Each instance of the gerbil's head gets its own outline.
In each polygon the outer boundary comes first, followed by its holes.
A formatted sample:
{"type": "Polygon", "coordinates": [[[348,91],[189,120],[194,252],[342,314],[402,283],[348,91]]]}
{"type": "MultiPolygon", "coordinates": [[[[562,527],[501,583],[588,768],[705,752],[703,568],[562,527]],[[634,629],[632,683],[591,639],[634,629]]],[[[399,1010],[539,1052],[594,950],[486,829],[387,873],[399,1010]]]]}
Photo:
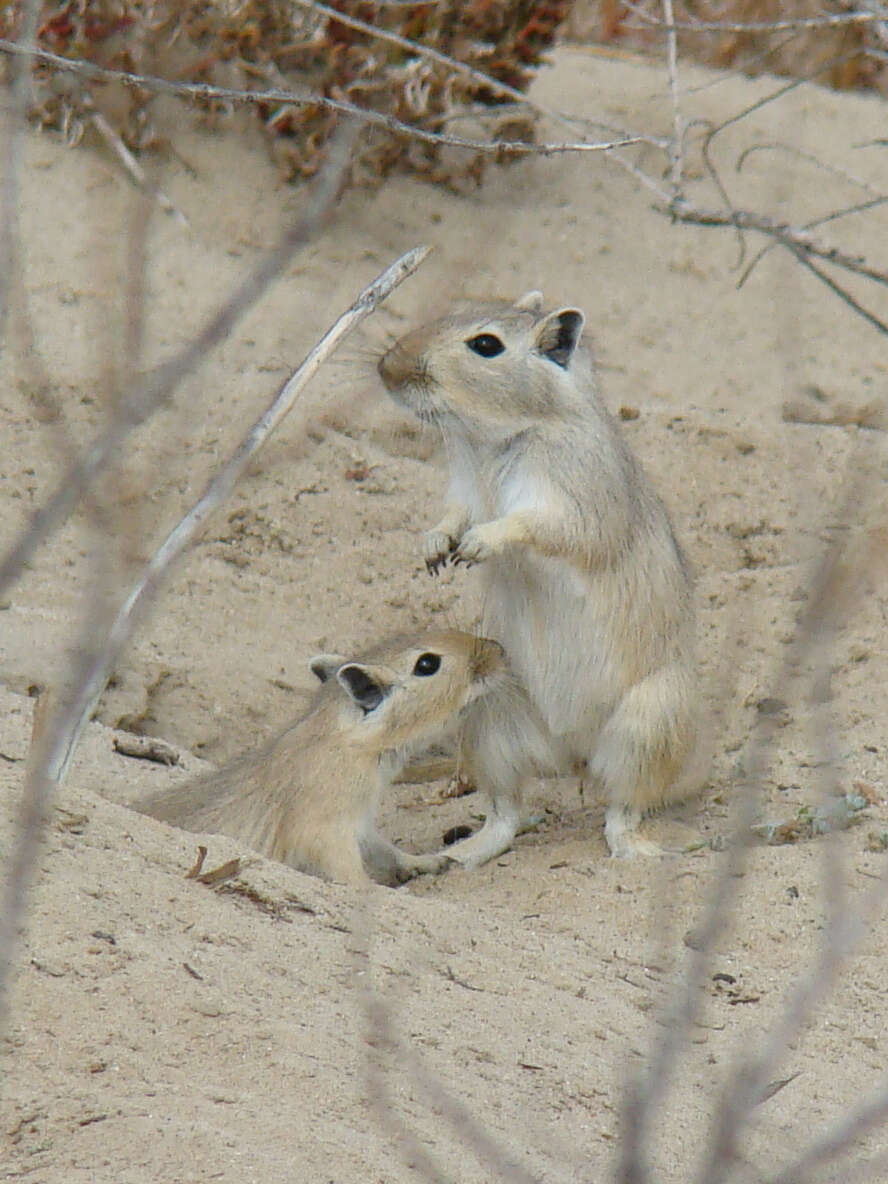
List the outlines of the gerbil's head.
{"type": "Polygon", "coordinates": [[[506,674],[504,651],[497,642],[452,630],[425,634],[410,644],[387,647],[374,654],[371,661],[352,661],[339,654],[320,654],[311,661],[311,669],[322,682],[334,681],[344,695],[341,721],[349,740],[381,752],[440,735],[452,725],[464,707],[498,683],[506,674]]]}
{"type": "Polygon", "coordinates": [[[446,432],[449,422],[475,429],[512,432],[562,413],[581,399],[575,379],[575,369],[589,364],[577,351],[585,318],[580,310],[566,307],[545,314],[542,309],[542,294],[530,291],[514,304],[496,302],[467,305],[402,337],[380,360],[377,368],[392,397],[412,409],[420,418],[439,422],[446,432]]]}

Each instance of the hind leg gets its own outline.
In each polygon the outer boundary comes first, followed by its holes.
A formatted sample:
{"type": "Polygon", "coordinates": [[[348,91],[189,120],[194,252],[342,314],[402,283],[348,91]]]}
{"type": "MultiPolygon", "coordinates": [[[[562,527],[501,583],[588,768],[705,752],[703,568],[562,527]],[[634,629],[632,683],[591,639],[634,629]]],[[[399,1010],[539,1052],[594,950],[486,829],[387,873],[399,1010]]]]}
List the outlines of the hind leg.
{"type": "Polygon", "coordinates": [[[446,849],[450,857],[467,868],[475,868],[507,851],[521,829],[524,786],[536,772],[555,768],[557,763],[552,740],[539,714],[518,679],[510,678],[497,688],[474,702],[466,712],[460,739],[460,769],[486,796],[489,804],[484,825],[477,833],[446,849]]]}
{"type": "Polygon", "coordinates": [[[663,849],[652,841],[639,834],[638,829],[643,815],[639,810],[628,807],[609,805],[606,811],[604,831],[606,841],[612,857],[617,858],[630,858],[641,855],[648,856],[663,855],[663,849]]]}
{"type": "Polygon", "coordinates": [[[651,675],[628,691],[600,732],[588,767],[604,783],[608,802],[605,824],[605,837],[613,857],[627,857],[662,853],[660,848],[637,832],[643,814],[686,796],[691,788],[681,778],[695,745],[695,696],[690,673],[680,668],[671,667],[651,675]]]}
{"type": "Polygon", "coordinates": [[[521,795],[517,787],[515,792],[502,792],[490,797],[485,823],[477,833],[452,845],[445,852],[452,861],[468,869],[476,868],[509,850],[521,824],[521,795]]]}

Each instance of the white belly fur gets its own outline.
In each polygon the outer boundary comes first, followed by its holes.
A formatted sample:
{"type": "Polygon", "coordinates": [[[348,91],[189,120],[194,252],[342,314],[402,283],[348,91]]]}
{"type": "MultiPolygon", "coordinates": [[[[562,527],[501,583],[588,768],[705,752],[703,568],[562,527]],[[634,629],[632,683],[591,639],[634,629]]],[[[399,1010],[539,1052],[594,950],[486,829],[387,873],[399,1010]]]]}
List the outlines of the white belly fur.
{"type": "Polygon", "coordinates": [[[554,736],[561,737],[580,731],[590,741],[603,725],[625,691],[624,664],[614,636],[614,600],[619,582],[613,573],[603,573],[593,579],[565,560],[526,553],[488,561],[487,584],[483,614],[483,633],[503,641],[516,674],[521,678],[554,736]]]}

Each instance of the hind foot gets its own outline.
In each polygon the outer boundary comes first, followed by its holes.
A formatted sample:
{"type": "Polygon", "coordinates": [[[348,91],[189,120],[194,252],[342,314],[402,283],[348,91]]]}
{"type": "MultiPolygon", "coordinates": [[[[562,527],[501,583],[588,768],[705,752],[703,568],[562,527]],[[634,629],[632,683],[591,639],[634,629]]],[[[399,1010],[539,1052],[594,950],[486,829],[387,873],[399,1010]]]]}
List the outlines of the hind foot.
{"type": "Polygon", "coordinates": [[[612,806],[607,809],[604,828],[606,841],[613,858],[632,858],[638,856],[661,856],[666,853],[660,846],[637,833],[641,818],[640,812],[633,808],[621,806],[612,806]]]}

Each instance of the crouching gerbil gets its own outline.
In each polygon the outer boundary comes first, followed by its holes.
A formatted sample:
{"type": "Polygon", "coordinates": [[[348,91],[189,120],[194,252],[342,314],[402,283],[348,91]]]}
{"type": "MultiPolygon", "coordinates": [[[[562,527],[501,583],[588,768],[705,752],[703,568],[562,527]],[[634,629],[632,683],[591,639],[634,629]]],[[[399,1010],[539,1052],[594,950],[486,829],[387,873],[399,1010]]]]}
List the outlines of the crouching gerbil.
{"type": "Polygon", "coordinates": [[[410,642],[381,647],[359,662],[337,654],[318,655],[310,666],[323,685],[307,713],[271,740],[222,769],[137,803],[136,810],[189,831],[227,834],[266,856],[308,873],[351,884],[365,884],[372,880],[395,886],[418,875],[440,873],[453,863],[446,854],[412,855],[389,843],[375,827],[380,796],[418,751],[459,731],[461,715],[470,704],[509,680],[502,647],[496,642],[454,630],[430,633],[410,642]]]}

